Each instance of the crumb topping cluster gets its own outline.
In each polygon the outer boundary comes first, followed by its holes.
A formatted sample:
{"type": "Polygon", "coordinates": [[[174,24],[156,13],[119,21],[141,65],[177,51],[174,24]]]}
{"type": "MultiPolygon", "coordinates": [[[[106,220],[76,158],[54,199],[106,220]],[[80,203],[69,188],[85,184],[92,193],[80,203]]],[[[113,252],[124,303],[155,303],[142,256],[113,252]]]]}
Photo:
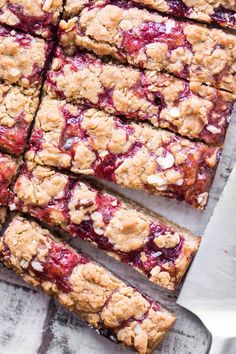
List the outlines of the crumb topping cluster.
{"type": "Polygon", "coordinates": [[[26,32],[35,34],[43,36],[45,38],[50,38],[59,18],[60,11],[62,10],[62,0],[33,0],[35,1],[27,0],[1,0],[0,9],[0,23],[22,30],[26,32]]]}
{"type": "Polygon", "coordinates": [[[64,305],[75,312],[92,326],[99,330],[108,337],[112,337],[143,354],[150,353],[166,333],[175,320],[174,315],[166,310],[156,302],[132,287],[117,278],[105,269],[84,256],[77,253],[68,246],[56,240],[47,230],[43,229],[35,223],[17,216],[9,226],[0,242],[0,257],[6,266],[13,269],[25,280],[29,283],[40,287],[45,291],[55,296],[64,305]]]}
{"type": "Polygon", "coordinates": [[[41,84],[43,71],[45,67],[45,63],[50,49],[50,45],[40,38],[33,37],[29,34],[18,32],[0,26],[0,78],[11,84],[18,84],[23,87],[27,88],[41,84]]]}

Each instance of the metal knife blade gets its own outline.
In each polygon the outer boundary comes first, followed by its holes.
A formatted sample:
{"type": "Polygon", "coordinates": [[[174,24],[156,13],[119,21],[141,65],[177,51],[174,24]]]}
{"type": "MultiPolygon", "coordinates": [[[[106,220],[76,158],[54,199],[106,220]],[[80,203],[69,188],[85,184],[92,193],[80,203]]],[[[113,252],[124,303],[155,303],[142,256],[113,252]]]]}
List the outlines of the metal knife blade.
{"type": "Polygon", "coordinates": [[[210,353],[215,354],[236,354],[236,165],[232,172],[221,197],[210,220],[203,237],[202,243],[190,269],[180,294],[178,298],[177,303],[194,313],[199,317],[210,332],[212,336],[212,341],[210,353]]]}

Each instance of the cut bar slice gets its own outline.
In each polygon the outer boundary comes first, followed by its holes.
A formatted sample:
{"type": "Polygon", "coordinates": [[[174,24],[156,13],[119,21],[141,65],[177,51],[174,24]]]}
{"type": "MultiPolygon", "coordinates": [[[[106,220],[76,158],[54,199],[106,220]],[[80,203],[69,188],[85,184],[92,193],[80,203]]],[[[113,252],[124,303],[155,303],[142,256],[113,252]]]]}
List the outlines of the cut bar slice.
{"type": "Polygon", "coordinates": [[[143,9],[139,9],[129,2],[120,0],[116,1],[92,2],[80,12],[79,16],[60,23],[61,37],[61,43],[71,54],[77,46],[90,50],[100,55],[110,55],[120,60],[139,67],[160,71],[164,70],[182,78],[207,84],[236,93],[236,37],[217,29],[210,29],[200,25],[184,22],[161,16],[143,9]]]}
{"type": "Polygon", "coordinates": [[[157,73],[153,71],[136,69],[111,62],[107,63],[90,54],[78,51],[73,57],[65,56],[62,50],[59,46],[56,51],[51,70],[47,74],[46,91],[53,98],[65,99],[69,102],[83,103],[117,115],[122,115],[130,119],[137,119],[143,121],[148,121],[157,127],[167,128],[184,136],[201,140],[208,143],[223,144],[225,134],[236,97],[228,93],[194,82],[189,83],[170,75],[157,73]]]}
{"type": "Polygon", "coordinates": [[[29,221],[20,217],[16,217],[6,231],[0,242],[0,258],[6,266],[14,271],[29,284],[40,287],[47,293],[53,296],[64,306],[78,315],[91,326],[97,329],[98,333],[105,335],[109,339],[124,344],[142,354],[147,354],[152,352],[164,337],[175,320],[175,315],[164,308],[160,304],[131,286],[125,283],[101,266],[95,263],[86,256],[78,253],[67,245],[55,239],[46,229],[42,229],[37,223],[29,221]]]}
{"type": "Polygon", "coordinates": [[[205,208],[208,198],[208,194],[215,172],[220,153],[220,148],[208,146],[202,143],[193,142],[163,130],[158,130],[144,123],[125,123],[118,118],[102,111],[77,106],[45,96],[36,118],[36,124],[31,139],[27,159],[42,165],[53,166],[70,170],[75,173],[91,175],[114,182],[124,187],[144,190],[153,193],[184,200],[197,208],[205,208]]]}
{"type": "MultiPolygon", "coordinates": [[[[184,17],[187,18],[201,21],[203,22],[217,24],[222,26],[231,28],[236,29],[236,2],[233,0],[194,0],[196,1],[188,0],[161,0],[163,1],[155,0],[132,0],[138,4],[149,7],[156,10],[182,18],[184,17]]],[[[81,0],[77,1],[81,3],[81,0]]],[[[90,1],[86,1],[87,4],[90,1]]]]}
{"type": "Polygon", "coordinates": [[[30,125],[35,115],[39,100],[39,90],[34,88],[28,89],[16,86],[4,84],[0,84],[0,148],[11,154],[18,155],[22,153],[25,147],[27,141],[27,137],[30,127],[30,125]]]}
{"type": "Polygon", "coordinates": [[[2,206],[6,206],[8,201],[9,193],[9,187],[11,183],[13,178],[16,174],[17,170],[17,163],[11,156],[0,153],[0,207],[2,206]]]}
{"type": "Polygon", "coordinates": [[[117,197],[112,194],[74,178],[44,166],[38,166],[28,162],[23,168],[17,180],[9,203],[12,210],[17,209],[30,214],[39,220],[65,231],[72,237],[77,237],[87,240],[118,260],[131,266],[146,276],[153,282],[169,289],[174,289],[186,271],[189,264],[198,247],[200,239],[184,229],[155,214],[127,201],[117,197]]]}
{"type": "Polygon", "coordinates": [[[50,52],[51,44],[40,38],[31,37],[31,35],[4,28],[5,27],[0,26],[0,78],[9,83],[16,83],[24,87],[32,87],[40,84],[42,80],[42,75],[49,52],[50,52]]]}
{"type": "Polygon", "coordinates": [[[0,9],[0,23],[14,27],[12,28],[20,29],[26,32],[43,36],[45,38],[50,38],[55,27],[58,21],[60,12],[62,9],[62,0],[33,0],[35,1],[27,0],[20,1],[18,0],[1,0],[0,9]]]}

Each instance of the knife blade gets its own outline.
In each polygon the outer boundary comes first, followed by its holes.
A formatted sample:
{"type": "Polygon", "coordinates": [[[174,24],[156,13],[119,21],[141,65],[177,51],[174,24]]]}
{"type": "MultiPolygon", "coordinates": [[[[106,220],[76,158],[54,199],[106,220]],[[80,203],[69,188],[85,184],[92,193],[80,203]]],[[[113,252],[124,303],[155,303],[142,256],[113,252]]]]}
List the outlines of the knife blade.
{"type": "Polygon", "coordinates": [[[183,287],[177,300],[178,304],[186,308],[198,316],[211,334],[212,338],[211,346],[208,351],[212,354],[236,354],[236,165],[231,174],[224,190],[205,231],[200,248],[195,258],[184,283],[183,287]]]}

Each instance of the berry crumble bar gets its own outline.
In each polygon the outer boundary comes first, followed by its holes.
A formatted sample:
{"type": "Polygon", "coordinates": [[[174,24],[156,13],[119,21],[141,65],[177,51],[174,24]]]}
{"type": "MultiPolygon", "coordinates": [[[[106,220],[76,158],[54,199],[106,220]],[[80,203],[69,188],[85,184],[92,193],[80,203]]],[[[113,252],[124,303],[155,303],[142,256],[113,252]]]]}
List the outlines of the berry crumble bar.
{"type": "Polygon", "coordinates": [[[157,302],[121,280],[107,270],[84,255],[77,253],[73,248],[59,241],[47,230],[42,228],[36,223],[16,216],[0,240],[0,258],[7,267],[14,270],[21,278],[31,285],[39,287],[49,294],[54,296],[62,305],[75,313],[101,334],[114,341],[125,345],[136,350],[141,354],[151,353],[165,336],[175,320],[175,315],[164,308],[157,302]]]}
{"type": "Polygon", "coordinates": [[[192,81],[197,81],[236,93],[236,37],[220,30],[191,23],[183,22],[162,16],[134,6],[131,2],[123,1],[111,1],[93,1],[81,11],[79,15],[68,20],[60,21],[61,44],[72,54],[77,46],[93,51],[99,55],[110,55],[121,61],[143,68],[160,71],[166,71],[184,79],[192,81]]]}
{"type": "Polygon", "coordinates": [[[50,98],[46,96],[43,100],[36,117],[35,127],[31,137],[29,149],[26,155],[27,159],[38,164],[52,166],[66,169],[78,174],[85,174],[112,181],[124,187],[148,191],[152,193],[184,200],[196,208],[204,208],[207,203],[209,191],[221,151],[219,148],[188,140],[167,131],[156,129],[144,123],[125,123],[118,118],[98,109],[91,109],[50,98]]]}
{"type": "Polygon", "coordinates": [[[31,123],[35,115],[39,100],[39,90],[34,88],[26,88],[0,83],[0,149],[14,155],[20,155],[23,151],[25,147],[31,123]]]}
{"type": "Polygon", "coordinates": [[[47,72],[46,91],[51,97],[65,99],[69,102],[82,103],[97,108],[103,109],[109,113],[125,116],[127,118],[150,122],[156,127],[166,128],[187,137],[201,140],[211,144],[223,144],[225,135],[235,100],[235,96],[223,91],[219,90],[194,82],[187,82],[167,74],[161,74],[154,71],[137,69],[112,62],[105,62],[88,53],[79,51],[72,57],[66,56],[59,46],[54,57],[51,69],[47,72]]]}
{"type": "Polygon", "coordinates": [[[216,24],[225,27],[236,29],[236,4],[235,0],[160,0],[132,0],[138,4],[149,7],[155,10],[183,18],[187,18],[201,21],[203,22],[216,24]]]}
{"type": "Polygon", "coordinates": [[[181,228],[162,217],[103,190],[99,187],[90,184],[44,166],[39,166],[28,162],[22,169],[10,199],[10,208],[13,210],[17,209],[28,213],[38,219],[62,230],[72,237],[77,237],[88,241],[122,262],[129,265],[147,277],[154,283],[172,290],[177,286],[198,248],[200,240],[185,229],[181,228]]]}
{"type": "Polygon", "coordinates": [[[9,192],[9,187],[13,179],[17,172],[17,167],[18,169],[17,163],[13,158],[8,155],[0,153],[0,207],[2,206],[6,206],[8,202],[9,192]]]}
{"type": "Polygon", "coordinates": [[[33,0],[35,1],[27,0],[1,0],[0,9],[0,23],[10,26],[14,28],[22,30],[29,33],[43,36],[45,38],[50,38],[58,21],[60,12],[62,9],[62,0],[33,0]]]}
{"type": "Polygon", "coordinates": [[[39,85],[42,81],[42,76],[45,66],[46,61],[50,52],[51,44],[44,41],[43,39],[34,37],[28,34],[21,32],[17,32],[14,30],[7,29],[0,25],[0,78],[10,84],[18,84],[23,87],[30,87],[39,85]]]}

